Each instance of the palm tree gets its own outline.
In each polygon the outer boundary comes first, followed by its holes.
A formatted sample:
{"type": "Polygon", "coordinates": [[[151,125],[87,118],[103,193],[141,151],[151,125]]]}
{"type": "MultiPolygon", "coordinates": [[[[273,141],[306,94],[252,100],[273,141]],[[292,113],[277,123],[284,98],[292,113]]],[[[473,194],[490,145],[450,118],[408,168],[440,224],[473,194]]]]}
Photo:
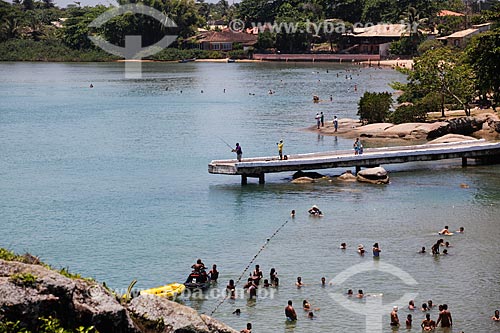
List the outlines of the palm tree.
{"type": "Polygon", "coordinates": [[[1,31],[4,36],[8,39],[10,39],[17,38],[20,34],[21,30],[21,26],[19,21],[17,18],[13,17],[7,17],[1,26],[1,31]]]}

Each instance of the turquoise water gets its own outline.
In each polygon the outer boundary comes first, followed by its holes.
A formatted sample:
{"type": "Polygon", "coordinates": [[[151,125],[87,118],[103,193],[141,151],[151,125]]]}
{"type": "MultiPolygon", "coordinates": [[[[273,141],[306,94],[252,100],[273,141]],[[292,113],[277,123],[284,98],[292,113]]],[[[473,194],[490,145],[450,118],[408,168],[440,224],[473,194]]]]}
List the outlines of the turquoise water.
{"type": "MultiPolygon", "coordinates": [[[[224,287],[229,279],[237,279],[263,244],[288,218],[292,208],[298,216],[285,225],[256,259],[267,276],[271,267],[276,267],[282,284],[273,297],[250,302],[245,299],[224,302],[214,316],[241,330],[249,320],[257,332],[365,332],[365,316],[348,311],[332,300],[329,294],[361,289],[367,294],[383,294],[383,302],[390,306],[406,292],[417,292],[417,306],[431,297],[435,304],[448,303],[455,322],[453,332],[500,332],[500,326],[488,320],[498,307],[500,262],[498,251],[500,203],[500,166],[474,166],[463,169],[458,161],[383,166],[390,172],[391,184],[384,186],[336,183],[295,185],[289,182],[292,173],[268,175],[264,186],[252,180],[243,188],[238,177],[207,174],[209,160],[235,157],[225,143],[241,142],[245,156],[276,155],[276,141],[284,138],[286,154],[351,148],[352,141],[305,131],[313,123],[316,112],[324,111],[330,121],[334,116],[356,118],[357,101],[364,91],[386,91],[388,82],[403,78],[393,70],[365,69],[333,64],[233,63],[143,64],[144,78],[135,80],[124,79],[122,64],[60,64],[0,63],[0,71],[0,245],[19,252],[30,251],[55,267],[66,267],[121,291],[136,277],[140,289],[177,281],[183,282],[196,258],[202,258],[207,265],[217,263],[221,273],[219,287],[224,287]],[[409,273],[419,285],[409,287],[389,274],[375,271],[357,274],[340,285],[320,287],[320,277],[325,276],[328,281],[355,264],[374,262],[370,253],[361,259],[354,249],[360,242],[368,249],[377,241],[382,249],[380,262],[393,265],[409,273]],[[454,230],[465,226],[466,234],[450,236],[450,256],[435,258],[415,253],[424,245],[429,249],[438,238],[434,233],[447,224],[454,230]],[[288,299],[293,300],[300,318],[296,325],[285,324],[283,310],[288,299]],[[314,321],[307,320],[299,304],[306,298],[319,310],[314,321]],[[326,213],[322,219],[308,218],[306,210],[315,203],[326,213]],[[293,284],[299,274],[307,285],[299,291],[293,284]],[[313,93],[325,101],[334,96],[333,102],[311,103],[313,93]],[[345,253],[337,248],[342,241],[349,245],[345,253]],[[241,318],[230,314],[238,307],[242,310],[241,318]],[[269,89],[277,94],[267,95],[269,89]]],[[[209,294],[204,300],[182,297],[180,301],[209,314],[220,301],[209,294]]],[[[413,313],[415,333],[424,316],[420,311],[413,313]]],[[[405,320],[407,300],[399,302],[401,321],[405,320]]],[[[384,332],[390,332],[388,311],[383,319],[384,332]]],[[[336,176],[344,170],[322,170],[336,176]]],[[[432,318],[437,320],[437,310],[432,310],[432,318]]]]}

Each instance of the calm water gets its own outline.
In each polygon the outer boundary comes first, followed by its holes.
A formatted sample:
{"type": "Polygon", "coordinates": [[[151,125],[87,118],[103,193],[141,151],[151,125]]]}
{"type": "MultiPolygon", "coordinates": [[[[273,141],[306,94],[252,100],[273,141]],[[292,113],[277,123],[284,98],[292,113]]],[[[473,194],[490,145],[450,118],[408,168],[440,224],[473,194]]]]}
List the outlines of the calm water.
{"type": "MultiPolygon", "coordinates": [[[[306,126],[313,125],[316,112],[324,111],[328,118],[356,117],[357,102],[364,91],[385,91],[389,81],[402,79],[401,75],[391,70],[362,69],[331,64],[144,64],[144,79],[124,80],[121,64],[54,64],[0,63],[0,245],[19,252],[30,251],[55,267],[68,267],[72,271],[97,278],[119,291],[138,278],[137,288],[147,288],[185,279],[196,258],[201,257],[207,265],[217,263],[221,272],[219,287],[224,287],[229,279],[236,279],[265,242],[288,218],[291,208],[299,213],[270,242],[255,262],[263,268],[267,278],[270,267],[276,267],[282,284],[272,299],[226,301],[214,316],[241,330],[249,320],[257,332],[365,332],[365,316],[348,311],[332,300],[328,294],[363,289],[366,294],[383,294],[383,304],[400,306],[400,320],[405,322],[407,300],[396,302],[405,292],[417,292],[417,306],[431,297],[435,304],[448,303],[456,325],[452,332],[500,332],[500,326],[488,320],[500,305],[500,258],[498,254],[500,203],[500,166],[460,167],[460,161],[385,166],[392,178],[389,186],[338,183],[296,185],[289,182],[291,174],[267,175],[265,186],[252,183],[242,188],[239,177],[208,175],[207,164],[213,159],[234,157],[225,143],[241,142],[245,156],[276,155],[276,141],[285,139],[285,154],[350,148],[352,141],[303,131],[306,126]],[[354,249],[360,242],[368,249],[378,241],[383,251],[379,263],[389,263],[407,272],[419,283],[412,288],[390,274],[377,271],[357,274],[339,285],[320,288],[320,277],[331,279],[352,265],[374,261],[370,253],[361,259],[354,249]],[[447,224],[453,231],[464,225],[466,233],[445,239],[451,242],[450,256],[435,258],[415,253],[423,246],[429,248],[438,238],[435,232],[447,224]],[[282,311],[288,299],[293,300],[300,318],[296,325],[286,325],[282,311]],[[306,298],[318,309],[315,321],[307,320],[299,304],[306,298]],[[305,210],[315,203],[326,213],[322,219],[310,219],[305,210]],[[333,94],[334,102],[310,103],[313,93],[325,101],[333,94]],[[299,274],[307,285],[298,291],[293,283],[299,274]],[[345,253],[337,248],[342,241],[349,245],[345,253]],[[241,318],[230,314],[238,307],[242,310],[241,318]],[[269,89],[277,94],[267,95],[269,89]]],[[[197,300],[182,297],[181,301],[209,314],[219,301],[215,299],[197,300]]],[[[425,315],[418,310],[414,314],[414,333],[425,315]]],[[[383,319],[385,332],[390,332],[388,311],[383,319]]],[[[339,175],[343,170],[323,170],[326,174],[339,175]]],[[[437,310],[432,310],[432,318],[437,320],[437,310]]]]}

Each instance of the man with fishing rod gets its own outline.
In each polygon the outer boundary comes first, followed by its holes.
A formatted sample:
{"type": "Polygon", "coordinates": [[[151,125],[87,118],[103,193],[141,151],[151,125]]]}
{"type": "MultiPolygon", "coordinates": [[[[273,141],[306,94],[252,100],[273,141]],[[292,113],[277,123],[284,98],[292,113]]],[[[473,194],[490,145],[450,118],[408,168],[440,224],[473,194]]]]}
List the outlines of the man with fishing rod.
{"type": "Polygon", "coordinates": [[[241,162],[242,156],[242,150],[240,145],[238,144],[240,143],[236,143],[236,146],[233,150],[232,148],[232,152],[235,152],[236,153],[238,162],[241,162]]]}
{"type": "Polygon", "coordinates": [[[231,150],[231,151],[236,153],[238,162],[241,162],[242,154],[242,150],[240,145],[238,144],[240,143],[236,143],[236,146],[233,150],[233,147],[229,145],[226,141],[221,138],[222,137],[217,136],[220,140],[226,144],[231,150]]]}

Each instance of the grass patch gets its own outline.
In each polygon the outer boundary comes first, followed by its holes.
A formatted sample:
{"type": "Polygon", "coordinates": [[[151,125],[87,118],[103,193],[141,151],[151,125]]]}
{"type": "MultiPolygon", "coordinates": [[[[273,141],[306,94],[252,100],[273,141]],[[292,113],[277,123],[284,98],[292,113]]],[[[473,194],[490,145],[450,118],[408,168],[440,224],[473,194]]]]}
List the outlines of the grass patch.
{"type": "Polygon", "coordinates": [[[37,277],[34,275],[30,273],[18,273],[11,276],[10,279],[11,282],[19,286],[28,287],[33,287],[36,285],[37,281],[37,277]]]}

